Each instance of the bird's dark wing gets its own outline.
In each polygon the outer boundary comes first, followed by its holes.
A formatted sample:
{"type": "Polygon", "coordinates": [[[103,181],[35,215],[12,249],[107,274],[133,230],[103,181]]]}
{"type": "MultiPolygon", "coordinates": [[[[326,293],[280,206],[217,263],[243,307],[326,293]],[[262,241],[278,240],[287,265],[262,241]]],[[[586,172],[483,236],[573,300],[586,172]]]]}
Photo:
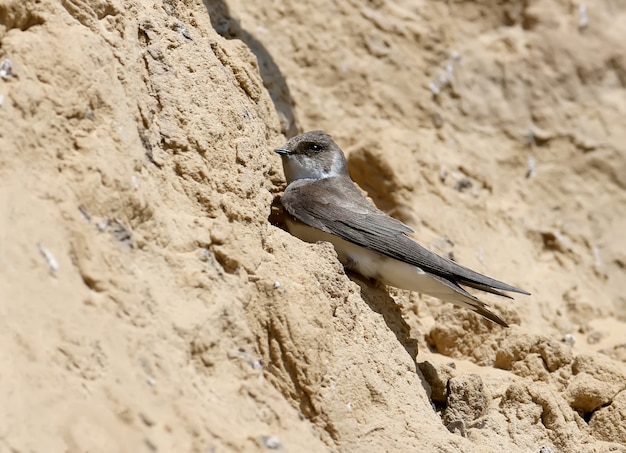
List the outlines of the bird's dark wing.
{"type": "Polygon", "coordinates": [[[440,256],[428,250],[409,238],[406,234],[414,232],[411,228],[396,219],[386,215],[365,198],[355,184],[346,177],[333,177],[319,180],[296,180],[287,187],[281,201],[286,210],[293,216],[305,224],[382,254],[418,267],[425,271],[455,282],[489,292],[509,297],[496,290],[530,294],[523,290],[481,274],[440,256]]]}

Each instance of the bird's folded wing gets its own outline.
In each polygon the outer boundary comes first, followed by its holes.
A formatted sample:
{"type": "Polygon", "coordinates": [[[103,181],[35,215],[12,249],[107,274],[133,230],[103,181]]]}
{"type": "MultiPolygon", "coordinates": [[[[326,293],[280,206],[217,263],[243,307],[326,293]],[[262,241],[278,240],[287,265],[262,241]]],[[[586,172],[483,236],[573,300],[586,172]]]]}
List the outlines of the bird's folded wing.
{"type": "Polygon", "coordinates": [[[364,197],[351,180],[337,177],[314,181],[310,180],[300,180],[290,184],[282,198],[282,203],[289,214],[308,225],[387,256],[416,266],[427,272],[482,290],[502,295],[498,290],[529,294],[525,291],[481,274],[440,256],[428,250],[405,235],[414,232],[411,228],[394,218],[387,216],[364,197]]]}

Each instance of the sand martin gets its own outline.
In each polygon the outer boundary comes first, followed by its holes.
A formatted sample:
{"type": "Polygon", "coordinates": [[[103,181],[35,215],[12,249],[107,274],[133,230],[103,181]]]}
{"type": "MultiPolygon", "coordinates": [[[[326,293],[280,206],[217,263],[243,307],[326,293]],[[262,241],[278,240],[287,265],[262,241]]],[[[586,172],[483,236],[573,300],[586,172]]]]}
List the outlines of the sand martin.
{"type": "Polygon", "coordinates": [[[472,310],[490,320],[503,326],[508,326],[506,322],[489,310],[484,303],[464,289],[462,285],[510,298],[501,290],[529,295],[526,291],[478,273],[429,251],[406,235],[415,232],[408,226],[384,213],[365,197],[349,176],[344,154],[330,136],[322,131],[313,131],[301,134],[291,139],[282,147],[274,150],[281,155],[285,175],[288,185],[281,199],[282,204],[288,213],[287,226],[291,234],[307,242],[327,241],[333,244],[340,260],[346,268],[369,278],[374,278],[388,285],[430,295],[472,310]]]}

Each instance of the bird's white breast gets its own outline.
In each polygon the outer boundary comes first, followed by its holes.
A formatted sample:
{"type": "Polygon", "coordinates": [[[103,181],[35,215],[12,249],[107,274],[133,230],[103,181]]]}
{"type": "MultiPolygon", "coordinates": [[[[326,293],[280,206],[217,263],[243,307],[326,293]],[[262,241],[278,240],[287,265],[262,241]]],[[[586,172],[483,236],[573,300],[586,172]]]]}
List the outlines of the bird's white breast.
{"type": "Polygon", "coordinates": [[[300,222],[296,222],[290,219],[287,223],[290,232],[295,236],[307,242],[327,241],[333,244],[340,260],[344,266],[366,277],[377,279],[391,286],[434,295],[443,291],[447,293],[449,288],[441,288],[442,284],[420,268],[386,256],[342,239],[336,236],[306,225],[300,222]]]}

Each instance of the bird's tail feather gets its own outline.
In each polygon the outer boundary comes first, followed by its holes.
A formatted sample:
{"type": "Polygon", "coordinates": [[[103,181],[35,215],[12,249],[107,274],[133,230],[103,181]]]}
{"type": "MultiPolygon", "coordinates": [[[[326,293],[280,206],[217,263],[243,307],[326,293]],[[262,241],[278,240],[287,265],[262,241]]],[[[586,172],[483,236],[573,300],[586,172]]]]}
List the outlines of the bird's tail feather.
{"type": "MultiPolygon", "coordinates": [[[[505,321],[488,309],[486,304],[468,292],[456,283],[441,277],[433,276],[446,287],[440,292],[428,292],[428,294],[462,307],[467,308],[477,313],[493,322],[505,327],[510,327],[505,321]]],[[[492,293],[510,297],[493,290],[491,290],[492,293]]],[[[483,290],[483,288],[476,288],[483,290]]]]}

